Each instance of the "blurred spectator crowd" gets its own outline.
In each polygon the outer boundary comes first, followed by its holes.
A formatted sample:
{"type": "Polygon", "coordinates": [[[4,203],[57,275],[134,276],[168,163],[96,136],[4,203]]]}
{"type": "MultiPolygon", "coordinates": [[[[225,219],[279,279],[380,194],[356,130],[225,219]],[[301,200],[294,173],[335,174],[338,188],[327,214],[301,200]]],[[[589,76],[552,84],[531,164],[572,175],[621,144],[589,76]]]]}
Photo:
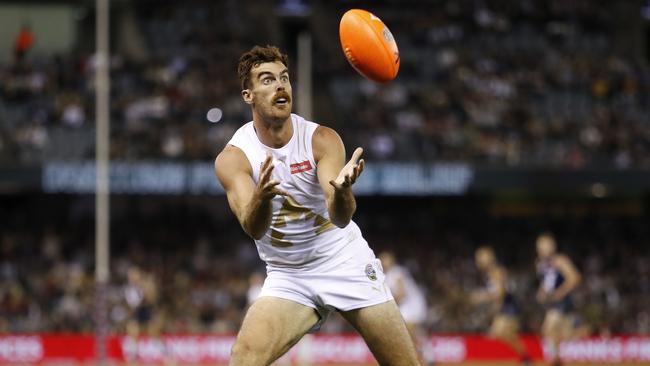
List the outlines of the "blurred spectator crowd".
{"type": "MultiPolygon", "coordinates": [[[[575,320],[586,332],[595,334],[628,333],[650,334],[650,259],[647,217],[595,215],[554,217],[512,217],[487,214],[479,203],[468,199],[460,205],[450,202],[414,198],[386,200],[367,199],[360,204],[356,220],[376,253],[385,249],[393,250],[423,288],[428,302],[427,330],[433,332],[475,332],[485,330],[489,320],[489,312],[470,306],[467,294],[482,285],[473,261],[473,249],[487,243],[495,247],[500,260],[508,268],[510,285],[522,309],[521,317],[524,332],[538,332],[544,311],[535,301],[534,238],[541,230],[552,229],[557,235],[560,249],[574,260],[585,279],[573,296],[577,310],[575,320]]],[[[236,332],[250,301],[255,297],[264,276],[264,269],[252,243],[225,209],[221,198],[160,198],[156,200],[124,197],[114,201],[111,270],[111,281],[105,290],[111,331],[135,334],[226,332],[236,332]]],[[[0,225],[0,332],[93,331],[95,299],[92,217],[92,198],[52,197],[44,208],[42,200],[5,202],[13,214],[2,213],[0,225]]],[[[323,331],[336,332],[350,330],[340,317],[331,317],[323,331]]]]}
{"type": "MultiPolygon", "coordinates": [[[[334,126],[347,143],[364,146],[370,158],[380,160],[464,161],[477,164],[507,166],[650,168],[650,68],[621,45],[620,23],[630,21],[611,10],[621,2],[590,2],[574,0],[478,1],[429,1],[397,2],[312,2],[312,15],[302,20],[288,19],[276,10],[272,1],[174,2],[133,2],[133,8],[118,14],[119,36],[111,62],[112,88],[112,137],[111,154],[114,159],[212,159],[239,126],[250,118],[246,105],[241,102],[235,68],[239,54],[256,44],[277,43],[293,53],[292,39],[299,28],[310,28],[314,38],[314,113],[321,123],[334,126]],[[340,50],[336,33],[338,16],[350,6],[372,9],[390,25],[401,50],[401,73],[396,82],[381,86],[364,80],[349,68],[340,50]],[[210,124],[205,113],[215,106],[224,111],[222,121],[210,124]]],[[[91,51],[81,47],[65,55],[38,55],[29,53],[0,65],[0,161],[32,163],[48,159],[85,159],[94,156],[94,59],[91,51]]]]}

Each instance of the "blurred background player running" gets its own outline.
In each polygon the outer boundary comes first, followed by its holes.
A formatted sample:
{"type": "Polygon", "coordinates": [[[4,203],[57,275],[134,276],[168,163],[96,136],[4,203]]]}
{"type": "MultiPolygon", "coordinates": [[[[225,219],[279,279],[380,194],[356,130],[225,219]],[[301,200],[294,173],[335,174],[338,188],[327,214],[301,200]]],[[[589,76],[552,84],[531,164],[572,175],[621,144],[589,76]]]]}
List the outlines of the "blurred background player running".
{"type": "Polygon", "coordinates": [[[484,279],[485,287],[471,293],[470,298],[470,302],[475,305],[487,305],[493,315],[491,325],[488,332],[489,336],[503,341],[510,345],[517,354],[523,364],[528,365],[529,361],[528,352],[519,337],[520,324],[519,319],[519,310],[514,296],[508,289],[508,282],[507,271],[497,260],[493,249],[488,246],[482,246],[475,251],[475,262],[484,279]]]}
{"type": "Polygon", "coordinates": [[[555,238],[551,233],[546,232],[539,235],[536,242],[537,256],[536,265],[540,283],[537,293],[537,299],[544,307],[546,311],[541,333],[552,356],[554,365],[561,365],[559,346],[562,341],[569,339],[573,336],[574,324],[573,314],[574,310],[571,294],[581,282],[581,276],[569,257],[557,251],[557,246],[555,238]]]}
{"type": "MultiPolygon", "coordinates": [[[[379,255],[384,271],[386,277],[385,281],[390,289],[402,315],[412,338],[416,345],[421,345],[421,340],[425,335],[425,331],[423,325],[426,320],[427,309],[425,296],[423,291],[413,278],[408,269],[398,264],[394,253],[390,251],[383,251],[379,255]]],[[[425,363],[421,350],[421,346],[418,346],[419,354],[421,362],[425,363]]]]}

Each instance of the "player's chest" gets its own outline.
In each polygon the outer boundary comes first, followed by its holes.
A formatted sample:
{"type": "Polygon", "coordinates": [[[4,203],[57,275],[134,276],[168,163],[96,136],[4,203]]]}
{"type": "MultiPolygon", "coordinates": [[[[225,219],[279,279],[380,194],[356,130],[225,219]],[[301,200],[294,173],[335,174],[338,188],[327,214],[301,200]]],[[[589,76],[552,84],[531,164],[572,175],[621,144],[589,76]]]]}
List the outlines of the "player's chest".
{"type": "MultiPolygon", "coordinates": [[[[273,170],[273,179],[280,182],[280,188],[290,193],[301,192],[309,192],[313,191],[314,187],[319,186],[316,171],[316,166],[312,159],[306,154],[274,154],[272,163],[274,167],[273,170]]],[[[256,162],[260,168],[263,163],[263,160],[256,162]]],[[[257,179],[259,179],[259,173],[257,179]]]]}

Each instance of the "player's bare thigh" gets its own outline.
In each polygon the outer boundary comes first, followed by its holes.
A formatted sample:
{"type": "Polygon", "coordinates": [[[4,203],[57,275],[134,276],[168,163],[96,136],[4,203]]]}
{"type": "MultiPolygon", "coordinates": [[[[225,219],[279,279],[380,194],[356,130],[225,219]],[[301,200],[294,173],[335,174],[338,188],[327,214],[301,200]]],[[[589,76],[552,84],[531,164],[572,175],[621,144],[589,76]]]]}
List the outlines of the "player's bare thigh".
{"type": "Polygon", "coordinates": [[[519,321],[513,316],[502,314],[498,314],[495,316],[489,331],[490,336],[497,338],[513,338],[517,336],[519,329],[519,321]]]}
{"type": "Polygon", "coordinates": [[[544,336],[559,339],[564,339],[570,337],[571,327],[571,318],[558,310],[552,309],[547,311],[543,324],[542,329],[544,336]]]}
{"type": "Polygon", "coordinates": [[[380,365],[393,366],[403,366],[420,365],[416,349],[403,319],[395,302],[392,300],[380,304],[341,313],[344,318],[360,333],[380,365]]]}
{"type": "Polygon", "coordinates": [[[264,296],[255,301],[248,310],[232,351],[231,366],[238,365],[252,366],[261,365],[268,365],[284,354],[307,332],[319,321],[319,317],[315,309],[292,301],[274,297],[264,296]]]}

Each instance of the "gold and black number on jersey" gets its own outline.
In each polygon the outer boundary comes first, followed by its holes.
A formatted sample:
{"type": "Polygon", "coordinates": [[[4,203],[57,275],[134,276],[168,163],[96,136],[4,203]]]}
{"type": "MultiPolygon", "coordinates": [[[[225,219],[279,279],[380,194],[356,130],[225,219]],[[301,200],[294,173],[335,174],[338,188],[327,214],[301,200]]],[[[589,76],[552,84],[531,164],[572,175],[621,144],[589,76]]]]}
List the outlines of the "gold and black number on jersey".
{"type": "Polygon", "coordinates": [[[297,224],[301,221],[307,222],[312,221],[310,228],[316,236],[335,227],[329,220],[322,216],[317,214],[310,209],[301,205],[291,197],[287,196],[284,200],[280,209],[274,216],[271,226],[271,244],[276,247],[289,247],[294,244],[286,238],[287,234],[283,231],[287,228],[289,224],[295,223],[297,224]]]}

